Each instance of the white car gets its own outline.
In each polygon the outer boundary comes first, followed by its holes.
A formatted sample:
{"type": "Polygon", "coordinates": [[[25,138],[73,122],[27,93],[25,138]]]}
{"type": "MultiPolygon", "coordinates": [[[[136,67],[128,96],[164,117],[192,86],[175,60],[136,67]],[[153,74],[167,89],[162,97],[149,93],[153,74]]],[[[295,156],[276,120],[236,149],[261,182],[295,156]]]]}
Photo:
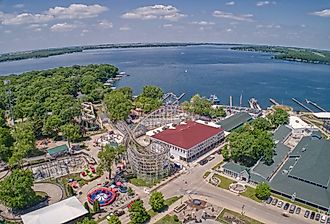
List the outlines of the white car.
{"type": "Polygon", "coordinates": [[[320,223],[325,223],[326,221],[326,216],[324,215],[322,215],[320,221],[320,223]]]}
{"type": "Polygon", "coordinates": [[[150,189],[146,188],[144,188],[144,192],[147,194],[150,194],[150,189]]]}

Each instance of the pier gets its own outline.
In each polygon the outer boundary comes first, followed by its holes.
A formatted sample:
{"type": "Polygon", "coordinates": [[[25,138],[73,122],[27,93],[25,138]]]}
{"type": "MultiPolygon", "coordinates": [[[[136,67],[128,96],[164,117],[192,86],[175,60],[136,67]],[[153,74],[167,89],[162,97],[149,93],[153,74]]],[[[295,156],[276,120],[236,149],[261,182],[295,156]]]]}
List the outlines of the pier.
{"type": "Polygon", "coordinates": [[[277,106],[277,105],[281,105],[274,99],[271,98],[269,99],[271,103],[277,106]]]}
{"type": "Polygon", "coordinates": [[[305,100],[307,104],[311,104],[312,105],[318,109],[323,112],[326,112],[326,110],[314,102],[311,101],[307,99],[305,99],[305,100]]]}
{"type": "Polygon", "coordinates": [[[296,99],[294,98],[292,98],[293,101],[308,111],[312,113],[314,113],[314,111],[313,111],[308,107],[296,99]]]}

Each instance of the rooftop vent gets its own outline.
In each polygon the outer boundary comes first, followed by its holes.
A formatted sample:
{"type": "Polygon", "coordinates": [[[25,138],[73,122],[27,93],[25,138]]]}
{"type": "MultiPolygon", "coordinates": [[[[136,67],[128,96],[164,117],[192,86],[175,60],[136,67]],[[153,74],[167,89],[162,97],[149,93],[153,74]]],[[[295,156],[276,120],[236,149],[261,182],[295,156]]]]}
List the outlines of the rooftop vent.
{"type": "Polygon", "coordinates": [[[303,152],[307,151],[306,150],[306,148],[304,147],[300,150],[303,152]]]}
{"type": "Polygon", "coordinates": [[[284,174],[288,174],[288,170],[283,170],[282,173],[284,174]]]}
{"type": "Polygon", "coordinates": [[[293,166],[289,166],[289,170],[292,170],[293,166]]]}

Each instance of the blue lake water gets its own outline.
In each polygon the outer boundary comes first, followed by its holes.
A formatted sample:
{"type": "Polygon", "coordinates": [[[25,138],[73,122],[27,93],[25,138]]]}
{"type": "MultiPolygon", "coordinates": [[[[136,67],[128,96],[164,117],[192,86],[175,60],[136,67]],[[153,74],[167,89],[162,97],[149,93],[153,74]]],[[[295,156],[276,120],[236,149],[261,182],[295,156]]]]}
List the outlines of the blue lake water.
{"type": "Polygon", "coordinates": [[[20,73],[26,71],[51,68],[60,66],[81,65],[95,63],[106,63],[113,64],[131,75],[119,81],[118,86],[129,86],[133,88],[136,94],[140,92],[144,85],[150,84],[160,86],[166,91],[170,91],[177,94],[186,93],[185,99],[197,93],[206,96],[216,94],[220,99],[222,103],[228,104],[229,96],[233,96],[234,104],[239,105],[239,98],[242,92],[244,106],[250,97],[256,97],[263,108],[270,105],[269,98],[273,98],[279,102],[293,106],[297,109],[302,110],[290,99],[294,97],[302,101],[306,98],[315,102],[330,111],[330,66],[282,61],[271,59],[271,54],[264,53],[232,51],[228,46],[192,46],[190,47],[150,48],[116,49],[96,50],[39,59],[33,59],[11,62],[0,63],[0,74],[20,73]]]}

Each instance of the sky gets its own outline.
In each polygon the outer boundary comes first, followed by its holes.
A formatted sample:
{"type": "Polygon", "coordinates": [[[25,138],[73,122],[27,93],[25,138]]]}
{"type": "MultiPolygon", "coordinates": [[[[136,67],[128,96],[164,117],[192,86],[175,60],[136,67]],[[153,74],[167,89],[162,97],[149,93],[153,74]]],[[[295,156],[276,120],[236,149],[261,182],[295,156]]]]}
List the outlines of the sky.
{"type": "Polygon", "coordinates": [[[161,0],[157,1],[151,0],[108,0],[104,1],[96,0],[92,1],[78,0],[27,0],[23,1],[9,0],[0,0],[0,53],[6,52],[58,47],[107,43],[168,42],[205,42],[263,44],[304,47],[330,50],[330,0],[271,0],[267,1],[249,0],[161,0]]]}

